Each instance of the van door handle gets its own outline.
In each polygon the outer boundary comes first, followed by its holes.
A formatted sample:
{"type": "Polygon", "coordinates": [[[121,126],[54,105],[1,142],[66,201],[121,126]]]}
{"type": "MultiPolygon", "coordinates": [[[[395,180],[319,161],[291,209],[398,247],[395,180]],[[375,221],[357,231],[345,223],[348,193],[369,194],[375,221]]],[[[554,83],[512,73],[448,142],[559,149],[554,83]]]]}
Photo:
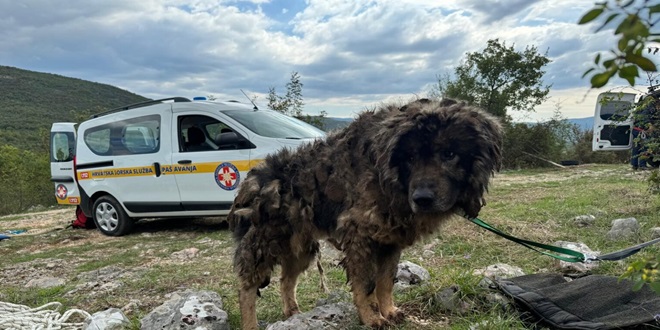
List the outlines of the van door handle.
{"type": "Polygon", "coordinates": [[[57,176],[55,177],[51,177],[51,181],[54,182],[74,182],[74,178],[70,176],[57,176]]]}
{"type": "Polygon", "coordinates": [[[190,160],[180,160],[179,159],[178,164],[190,164],[193,162],[190,160]]]}
{"type": "Polygon", "coordinates": [[[161,171],[160,164],[157,162],[156,161],[153,165],[155,170],[155,174],[157,178],[158,177],[161,175],[161,171]]]}

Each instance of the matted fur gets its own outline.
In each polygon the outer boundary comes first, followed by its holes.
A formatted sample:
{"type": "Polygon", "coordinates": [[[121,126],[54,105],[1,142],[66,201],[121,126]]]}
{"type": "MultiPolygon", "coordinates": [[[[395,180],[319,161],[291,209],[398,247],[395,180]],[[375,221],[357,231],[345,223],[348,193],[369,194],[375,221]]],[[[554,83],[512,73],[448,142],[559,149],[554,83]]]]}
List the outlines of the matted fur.
{"type": "Polygon", "coordinates": [[[298,275],[308,267],[319,250],[318,239],[327,239],[345,253],[342,264],[345,268],[361,322],[372,327],[380,327],[402,320],[403,314],[392,302],[392,290],[401,251],[425,235],[433,233],[441,223],[456,213],[464,213],[475,218],[485,202],[483,197],[491,176],[500,167],[502,135],[500,124],[493,117],[478,109],[450,100],[440,102],[419,99],[404,106],[386,105],[377,110],[364,112],[345,129],[294,151],[286,149],[267,157],[264,162],[251,170],[241,185],[228,219],[237,242],[233,265],[240,281],[239,299],[243,329],[257,329],[255,303],[259,288],[268,285],[274,266],[282,265],[281,286],[284,315],[289,316],[298,312],[295,291],[298,275]]]}

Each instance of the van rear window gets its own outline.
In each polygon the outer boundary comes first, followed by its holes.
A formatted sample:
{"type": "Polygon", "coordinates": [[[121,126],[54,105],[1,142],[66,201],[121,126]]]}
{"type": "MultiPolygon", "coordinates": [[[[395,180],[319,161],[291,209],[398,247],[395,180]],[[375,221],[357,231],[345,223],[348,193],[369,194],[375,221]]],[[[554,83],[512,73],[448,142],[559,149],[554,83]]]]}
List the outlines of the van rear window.
{"type": "Polygon", "coordinates": [[[72,161],[75,154],[75,138],[73,132],[52,132],[51,135],[51,151],[50,149],[51,162],[67,162],[72,161]]]}
{"type": "Polygon", "coordinates": [[[601,105],[600,114],[600,118],[604,120],[623,121],[627,119],[631,111],[631,106],[630,102],[611,100],[601,105]]]}
{"type": "Polygon", "coordinates": [[[159,150],[160,142],[160,115],[151,115],[110,123],[87,129],[84,133],[84,141],[93,153],[100,155],[129,155],[154,153],[159,150]]]}

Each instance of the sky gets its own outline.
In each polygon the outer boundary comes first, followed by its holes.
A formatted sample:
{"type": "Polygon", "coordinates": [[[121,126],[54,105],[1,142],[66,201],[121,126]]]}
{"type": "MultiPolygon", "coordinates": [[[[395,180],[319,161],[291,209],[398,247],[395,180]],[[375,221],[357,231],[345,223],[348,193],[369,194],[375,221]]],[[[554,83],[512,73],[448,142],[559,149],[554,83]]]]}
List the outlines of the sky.
{"type": "MultiPolygon", "coordinates": [[[[548,100],[532,112],[510,113],[516,121],[542,121],[551,117],[557,108],[565,118],[592,117],[597,94],[604,90],[589,90],[589,78],[582,78],[583,72],[590,67],[596,54],[615,46],[612,28],[595,33],[595,25],[576,25],[579,18],[595,5],[593,0],[343,0],[95,0],[0,0],[0,65],[56,74],[112,85],[151,98],[178,96],[190,97],[212,95],[218,99],[248,101],[241,90],[265,107],[269,88],[274,87],[278,94],[283,94],[293,72],[298,72],[301,78],[306,113],[313,115],[325,110],[330,117],[353,117],[361,111],[392,101],[403,102],[428,95],[440,75],[451,74],[468,53],[482,51],[488,40],[496,38],[521,51],[527,46],[535,46],[553,61],[545,67],[544,84],[552,85],[548,100]]],[[[615,79],[605,89],[616,89],[628,83],[615,79]]]]}

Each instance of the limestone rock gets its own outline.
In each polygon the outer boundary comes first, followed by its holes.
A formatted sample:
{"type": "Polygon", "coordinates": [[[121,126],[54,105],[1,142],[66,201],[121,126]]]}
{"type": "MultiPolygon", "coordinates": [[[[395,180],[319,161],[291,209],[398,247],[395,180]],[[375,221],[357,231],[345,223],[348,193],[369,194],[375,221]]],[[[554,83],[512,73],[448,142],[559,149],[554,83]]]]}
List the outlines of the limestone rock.
{"type": "Polygon", "coordinates": [[[141,329],[148,330],[152,329],[173,330],[229,330],[228,315],[223,309],[222,299],[216,292],[208,291],[197,291],[185,290],[187,291],[174,293],[170,299],[155,309],[141,320],[141,329]]]}

